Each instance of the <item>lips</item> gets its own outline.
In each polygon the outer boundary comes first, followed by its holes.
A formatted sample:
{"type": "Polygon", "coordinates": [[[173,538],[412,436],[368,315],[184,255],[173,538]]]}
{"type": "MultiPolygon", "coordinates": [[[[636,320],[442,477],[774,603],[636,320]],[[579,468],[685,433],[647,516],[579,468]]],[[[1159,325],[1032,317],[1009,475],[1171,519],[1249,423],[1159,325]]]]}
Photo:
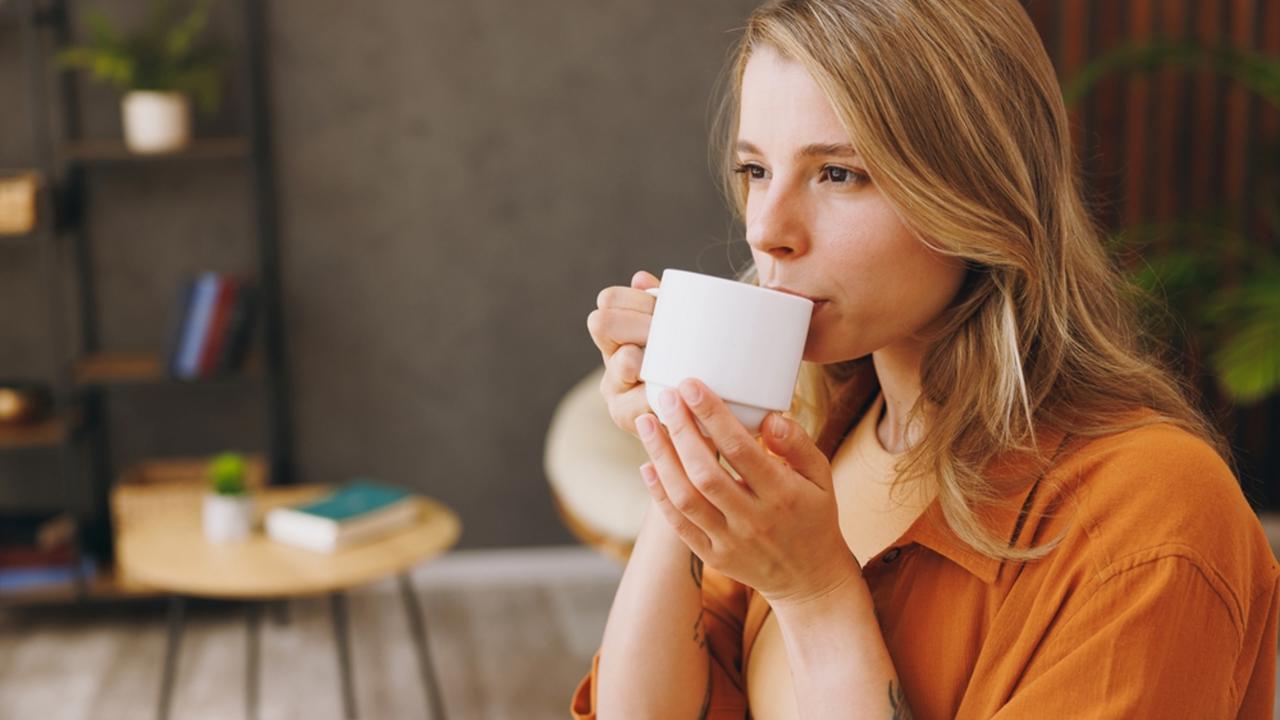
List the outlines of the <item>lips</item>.
{"type": "Polygon", "coordinates": [[[768,289],[804,298],[809,300],[817,304],[826,302],[825,299],[813,296],[782,286],[766,286],[768,289]]]}

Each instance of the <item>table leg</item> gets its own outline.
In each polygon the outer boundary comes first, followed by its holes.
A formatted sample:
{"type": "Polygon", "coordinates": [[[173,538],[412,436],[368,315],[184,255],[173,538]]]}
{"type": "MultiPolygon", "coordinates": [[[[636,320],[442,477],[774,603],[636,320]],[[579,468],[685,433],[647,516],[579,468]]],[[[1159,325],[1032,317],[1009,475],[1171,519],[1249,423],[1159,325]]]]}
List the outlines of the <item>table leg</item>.
{"type": "Polygon", "coordinates": [[[180,595],[170,595],[168,602],[168,626],[166,656],[163,668],[157,712],[157,717],[161,720],[167,720],[170,708],[173,684],[176,673],[180,641],[182,630],[185,605],[185,599],[180,595]]]}
{"type": "Polygon", "coordinates": [[[410,578],[407,574],[400,574],[399,582],[419,664],[422,681],[431,713],[431,720],[446,720],[441,691],[436,680],[427,639],[426,627],[410,578]]]}
{"type": "Polygon", "coordinates": [[[261,606],[253,601],[249,601],[246,606],[247,624],[246,651],[246,717],[250,720],[257,720],[259,700],[259,619],[261,606]]]}
{"type": "Polygon", "coordinates": [[[349,720],[355,720],[357,716],[352,678],[345,598],[341,592],[335,592],[330,595],[331,613],[339,663],[340,679],[345,716],[349,720]]]}

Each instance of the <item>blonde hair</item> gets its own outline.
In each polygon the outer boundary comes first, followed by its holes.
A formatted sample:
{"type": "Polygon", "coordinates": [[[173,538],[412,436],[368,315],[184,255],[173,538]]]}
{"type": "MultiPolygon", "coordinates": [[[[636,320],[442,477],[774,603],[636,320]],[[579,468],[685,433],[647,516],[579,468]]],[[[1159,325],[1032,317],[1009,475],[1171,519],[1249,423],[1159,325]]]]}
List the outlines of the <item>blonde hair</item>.
{"type": "MultiPolygon", "coordinates": [[[[1002,492],[982,472],[992,460],[1007,453],[1026,453],[1042,463],[1035,431],[1048,427],[1091,438],[1162,422],[1182,427],[1230,458],[1227,444],[1189,399],[1187,387],[1165,368],[1156,348],[1141,330],[1123,277],[1112,265],[1082,199],[1064,105],[1054,69],[1027,14],[1016,0],[784,0],[766,3],[752,14],[734,55],[720,121],[724,129],[718,161],[726,191],[741,220],[745,207],[745,180],[732,172],[743,71],[755,48],[767,47],[803,65],[824,93],[859,150],[876,185],[920,240],[940,253],[965,260],[968,270],[962,289],[944,313],[922,364],[922,394],[907,416],[908,426],[928,414],[928,431],[898,463],[897,487],[918,481],[935,483],[943,515],[958,537],[986,556],[1019,561],[1047,555],[1058,540],[1023,550],[995,536],[979,520],[978,509],[998,501],[1002,492]]],[[[831,418],[831,397],[847,384],[875,376],[868,357],[829,365],[803,364],[792,413],[816,438],[831,418]]],[[[740,278],[755,283],[754,264],[740,278]]]]}

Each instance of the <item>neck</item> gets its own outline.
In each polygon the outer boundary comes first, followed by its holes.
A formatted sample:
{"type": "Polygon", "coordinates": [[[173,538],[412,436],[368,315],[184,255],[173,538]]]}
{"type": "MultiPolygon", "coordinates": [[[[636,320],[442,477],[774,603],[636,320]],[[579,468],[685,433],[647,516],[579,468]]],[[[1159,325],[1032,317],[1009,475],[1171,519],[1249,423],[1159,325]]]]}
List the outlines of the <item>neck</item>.
{"type": "Polygon", "coordinates": [[[921,394],[920,370],[925,349],[922,344],[908,339],[899,344],[885,347],[873,353],[872,357],[884,402],[884,412],[877,425],[877,436],[883,448],[890,453],[899,454],[905,451],[923,435],[925,429],[918,420],[911,428],[906,425],[906,414],[915,403],[921,394]]]}

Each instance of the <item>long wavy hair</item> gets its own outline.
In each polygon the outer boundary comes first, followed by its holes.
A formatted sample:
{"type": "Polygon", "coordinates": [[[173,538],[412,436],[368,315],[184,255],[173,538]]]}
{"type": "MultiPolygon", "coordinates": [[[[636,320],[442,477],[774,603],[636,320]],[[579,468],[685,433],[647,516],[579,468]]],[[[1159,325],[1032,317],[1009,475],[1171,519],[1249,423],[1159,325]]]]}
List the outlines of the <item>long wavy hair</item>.
{"type": "MultiPolygon", "coordinates": [[[[767,47],[805,66],[856,143],[874,182],[920,240],[938,252],[966,260],[967,275],[922,360],[922,394],[907,415],[908,427],[927,416],[927,432],[898,461],[896,488],[918,482],[935,483],[943,515],[957,536],[983,554],[1000,559],[1029,560],[1047,555],[1058,539],[1025,550],[1008,546],[979,520],[978,510],[1003,496],[983,471],[995,458],[1018,452],[1046,461],[1036,441],[1037,429],[1053,428],[1084,437],[1102,436],[1157,423],[1172,423],[1205,441],[1230,463],[1229,446],[1192,401],[1189,386],[1166,368],[1165,348],[1144,333],[1136,315],[1134,294],[1101,245],[1101,235],[1084,204],[1064,104],[1053,67],[1027,14],[1016,0],[783,0],[765,3],[752,14],[730,61],[715,163],[739,220],[744,218],[746,181],[732,172],[743,72],[755,48],[767,47]]],[[[803,363],[791,414],[816,438],[831,419],[831,400],[842,387],[875,375],[869,357],[825,365],[803,363]]],[[[739,278],[756,282],[754,263],[739,278]]]]}

